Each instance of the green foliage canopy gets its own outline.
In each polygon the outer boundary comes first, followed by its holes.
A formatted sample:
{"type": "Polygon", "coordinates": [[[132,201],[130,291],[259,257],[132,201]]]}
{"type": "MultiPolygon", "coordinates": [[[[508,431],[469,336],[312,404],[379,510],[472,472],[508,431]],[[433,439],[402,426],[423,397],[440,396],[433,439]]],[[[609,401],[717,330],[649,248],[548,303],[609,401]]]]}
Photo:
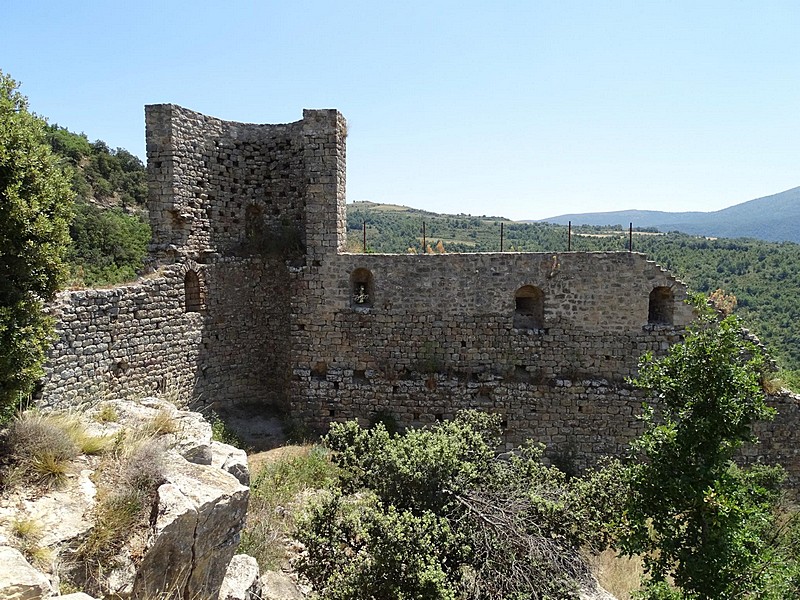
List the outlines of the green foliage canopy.
{"type": "Polygon", "coordinates": [[[151,236],[150,227],[141,217],[124,213],[119,207],[106,209],[87,203],[77,203],[75,212],[75,216],[70,226],[72,242],[69,253],[69,260],[72,267],[72,277],[87,285],[97,285],[114,284],[135,279],[137,270],[141,267],[147,252],[147,245],[151,236]]]}
{"type": "Polygon", "coordinates": [[[30,392],[41,371],[40,367],[52,330],[52,322],[43,312],[43,303],[53,298],[65,274],[64,253],[69,242],[68,227],[73,196],[67,178],[47,143],[44,123],[28,111],[27,101],[17,90],[17,83],[0,71],[0,411],[5,413],[30,392]]]}
{"type": "Polygon", "coordinates": [[[767,597],[777,560],[774,553],[775,505],[778,500],[782,469],[765,467],[741,468],[733,463],[735,453],[745,442],[753,442],[752,424],[772,417],[774,411],[767,406],[761,382],[767,369],[760,349],[742,334],[741,323],[733,316],[719,321],[713,311],[703,311],[684,342],[673,346],[665,357],[657,360],[650,355],[643,357],[635,384],[655,395],[656,403],[644,412],[645,431],[633,446],[640,458],[628,471],[632,491],[624,512],[629,528],[621,543],[626,552],[644,554],[650,580],[649,598],[680,597],[702,600],[741,597],[767,597]],[[666,591],[669,576],[684,595],[666,591]]]}
{"type": "Polygon", "coordinates": [[[146,172],[143,164],[138,158],[122,148],[112,150],[101,140],[91,143],[84,134],[77,134],[57,125],[47,125],[48,140],[54,152],[61,157],[71,175],[71,186],[78,199],[75,209],[75,217],[70,226],[71,247],[67,257],[70,268],[70,284],[89,286],[115,284],[134,279],[143,264],[151,234],[150,228],[144,217],[147,193],[146,172]]]}
{"type": "Polygon", "coordinates": [[[77,134],[57,125],[48,125],[46,130],[49,142],[54,152],[65,159],[72,167],[72,185],[81,201],[117,199],[123,210],[144,208],[148,192],[145,167],[139,158],[122,148],[111,149],[101,139],[91,143],[84,134],[77,134]]]}

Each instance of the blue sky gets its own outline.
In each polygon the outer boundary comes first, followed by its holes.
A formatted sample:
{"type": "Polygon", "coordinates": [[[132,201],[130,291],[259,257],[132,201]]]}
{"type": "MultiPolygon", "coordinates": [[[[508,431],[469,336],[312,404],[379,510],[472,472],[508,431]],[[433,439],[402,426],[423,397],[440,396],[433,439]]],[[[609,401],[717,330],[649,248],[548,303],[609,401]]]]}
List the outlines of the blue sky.
{"type": "Polygon", "coordinates": [[[144,157],[143,104],[167,102],[235,121],[274,123],[299,120],[303,108],[339,108],[348,120],[348,199],[398,203],[441,212],[499,215],[529,220],[566,213],[637,208],[668,211],[715,210],[800,185],[798,150],[800,133],[800,2],[567,1],[423,2],[337,1],[234,2],[1,0],[0,68],[18,80],[34,111],[65,127],[144,157]]]}

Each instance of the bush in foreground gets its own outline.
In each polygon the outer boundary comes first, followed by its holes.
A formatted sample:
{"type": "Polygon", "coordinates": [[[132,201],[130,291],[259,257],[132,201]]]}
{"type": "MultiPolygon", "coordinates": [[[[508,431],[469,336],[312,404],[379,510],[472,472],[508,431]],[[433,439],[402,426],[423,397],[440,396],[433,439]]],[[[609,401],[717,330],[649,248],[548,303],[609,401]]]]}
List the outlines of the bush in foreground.
{"type": "Polygon", "coordinates": [[[779,467],[757,466],[743,469],[732,461],[742,444],[755,441],[752,424],[771,418],[775,412],[767,406],[764,390],[766,365],[760,348],[743,336],[740,322],[730,315],[721,321],[698,301],[699,317],[683,343],[673,346],[662,360],[645,355],[635,384],[652,393],[658,402],[644,412],[645,432],[633,445],[640,458],[627,470],[632,490],[624,515],[628,530],[621,543],[625,551],[644,555],[649,581],[643,597],[708,600],[722,598],[796,598],[800,593],[797,583],[800,572],[796,554],[787,551],[792,522],[784,530],[778,524],[783,472],[779,467]]]}
{"type": "Polygon", "coordinates": [[[607,538],[602,511],[621,502],[610,487],[605,488],[605,501],[589,507],[589,497],[600,489],[591,473],[586,479],[568,480],[561,471],[540,463],[541,449],[531,446],[505,456],[496,455],[500,440],[500,417],[469,411],[446,423],[393,436],[380,424],[366,431],[355,422],[333,425],[325,441],[341,471],[338,483],[331,492],[322,496],[299,523],[298,537],[308,550],[298,567],[325,600],[340,600],[372,597],[430,599],[463,598],[487,599],[494,598],[575,598],[581,583],[590,576],[580,548],[604,546],[607,538]]]}

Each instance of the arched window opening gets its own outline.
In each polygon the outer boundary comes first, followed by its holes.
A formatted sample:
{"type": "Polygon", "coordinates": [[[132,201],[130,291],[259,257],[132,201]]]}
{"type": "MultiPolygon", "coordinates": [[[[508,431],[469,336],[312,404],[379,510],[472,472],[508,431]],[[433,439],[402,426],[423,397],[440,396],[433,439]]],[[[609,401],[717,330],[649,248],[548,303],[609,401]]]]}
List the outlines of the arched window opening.
{"type": "Polygon", "coordinates": [[[673,325],[673,320],[674,296],[670,287],[656,287],[650,292],[649,299],[648,323],[655,325],[673,325]]]}
{"type": "Polygon", "coordinates": [[[368,269],[358,268],[353,271],[351,275],[351,305],[354,307],[362,307],[367,308],[373,306],[374,291],[372,274],[368,269]]]}
{"type": "Polygon", "coordinates": [[[190,270],[186,272],[184,279],[185,301],[185,312],[200,312],[203,308],[203,299],[201,291],[200,281],[197,272],[190,270]]]}
{"type": "Polygon", "coordinates": [[[518,289],[515,295],[515,308],[513,324],[514,328],[521,329],[544,329],[544,295],[541,289],[530,285],[526,285],[518,289]]]}

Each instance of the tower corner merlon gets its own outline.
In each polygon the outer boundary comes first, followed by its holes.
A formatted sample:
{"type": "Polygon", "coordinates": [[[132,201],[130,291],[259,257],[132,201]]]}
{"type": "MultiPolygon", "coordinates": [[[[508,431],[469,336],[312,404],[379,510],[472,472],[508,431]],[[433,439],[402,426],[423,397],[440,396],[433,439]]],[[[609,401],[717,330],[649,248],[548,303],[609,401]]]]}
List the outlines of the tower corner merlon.
{"type": "Polygon", "coordinates": [[[347,123],[343,115],[337,109],[304,109],[302,125],[305,160],[306,182],[306,246],[308,254],[315,259],[322,259],[326,254],[343,252],[346,241],[346,149],[347,123]]]}

